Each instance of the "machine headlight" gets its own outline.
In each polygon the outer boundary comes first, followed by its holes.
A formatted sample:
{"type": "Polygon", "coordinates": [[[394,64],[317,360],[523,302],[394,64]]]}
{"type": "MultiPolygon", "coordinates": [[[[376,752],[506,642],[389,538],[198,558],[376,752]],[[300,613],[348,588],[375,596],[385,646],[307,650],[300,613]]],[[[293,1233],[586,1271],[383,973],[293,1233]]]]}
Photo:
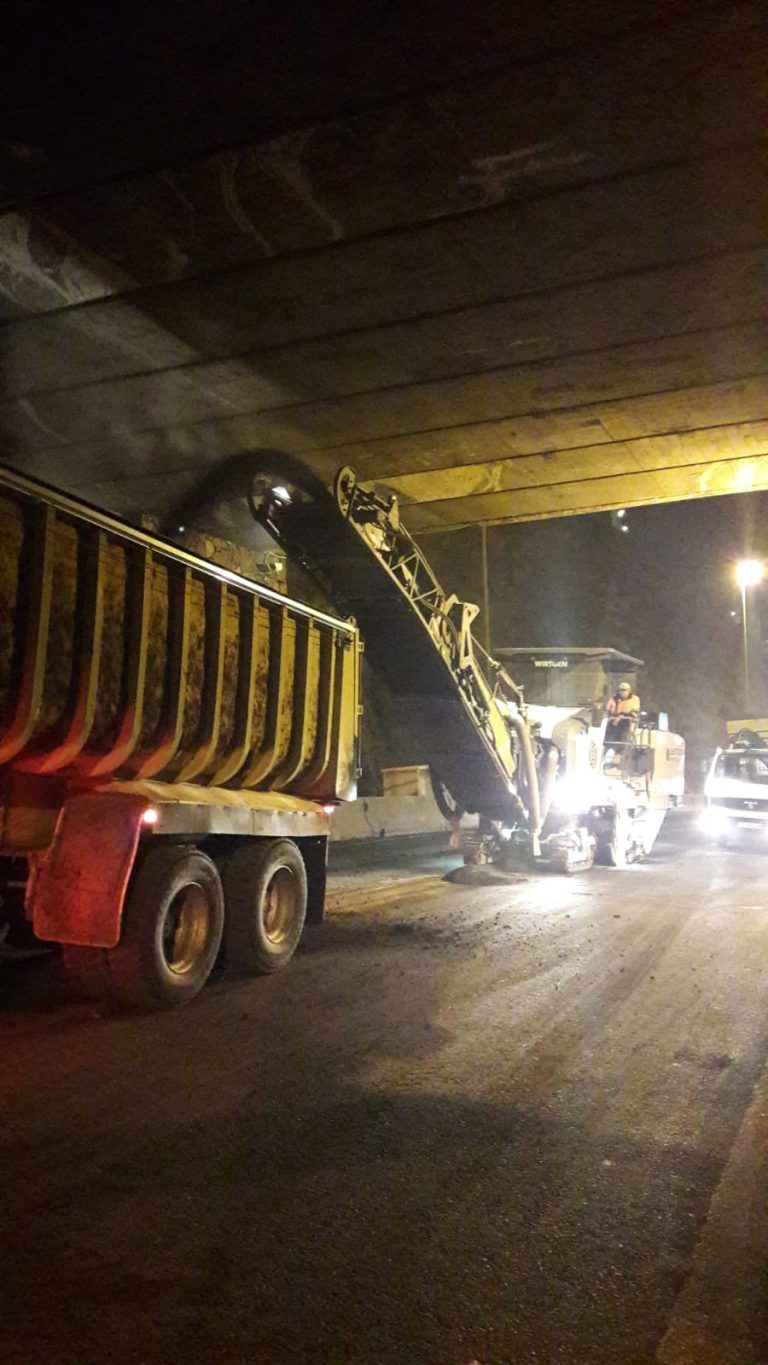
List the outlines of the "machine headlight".
{"type": "Polygon", "coordinates": [[[713,835],[723,834],[728,828],[729,824],[729,817],[724,811],[713,807],[708,807],[701,814],[699,820],[699,827],[706,833],[713,835]]]}
{"type": "Polygon", "coordinates": [[[583,789],[579,784],[566,780],[559,782],[556,786],[551,805],[557,810],[567,814],[576,814],[585,808],[585,794],[583,789]]]}

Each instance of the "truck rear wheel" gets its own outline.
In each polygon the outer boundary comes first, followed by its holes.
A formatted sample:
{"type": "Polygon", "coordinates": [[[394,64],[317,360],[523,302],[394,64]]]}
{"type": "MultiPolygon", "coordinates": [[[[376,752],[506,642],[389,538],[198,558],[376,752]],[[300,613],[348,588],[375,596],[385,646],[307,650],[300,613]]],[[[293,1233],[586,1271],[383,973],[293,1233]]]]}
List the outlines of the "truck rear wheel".
{"type": "Polygon", "coordinates": [[[148,851],[132,877],[123,914],[123,934],[113,950],[61,944],[68,983],[76,995],[104,1002],[111,1009],[167,1009],[193,1000],[203,989],[216,961],[224,924],[224,893],[215,865],[204,852],[174,844],[159,844],[148,851]]]}
{"type": "Polygon", "coordinates": [[[120,1009],[165,1009],[190,1001],[202,990],[214,966],[222,938],[224,918],[223,888],[215,865],[207,855],[191,847],[161,844],[149,849],[131,879],[123,917],[121,942],[112,950],[64,946],[65,969],[80,993],[104,999],[109,1006],[120,1009]]]}
{"type": "Polygon", "coordinates": [[[213,860],[195,848],[163,844],[148,850],[129,888],[120,943],[106,954],[116,1003],[123,1007],[168,1008],[192,999],[203,989],[214,965],[221,943],[224,920],[224,897],[220,878],[213,860]]]}
{"type": "Polygon", "coordinates": [[[224,869],[223,877],[227,909],[225,933],[227,965],[238,973],[270,973],[282,967],[292,957],[303,930],[307,905],[307,875],[303,859],[297,846],[286,838],[242,846],[230,857],[224,869]]]}

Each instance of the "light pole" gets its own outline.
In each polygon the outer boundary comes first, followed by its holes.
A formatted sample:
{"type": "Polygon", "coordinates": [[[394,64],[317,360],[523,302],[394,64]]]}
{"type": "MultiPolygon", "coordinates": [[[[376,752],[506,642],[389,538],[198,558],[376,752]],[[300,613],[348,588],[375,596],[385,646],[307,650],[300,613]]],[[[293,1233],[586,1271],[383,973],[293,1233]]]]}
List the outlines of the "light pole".
{"type": "Polygon", "coordinates": [[[487,523],[481,522],[481,555],[482,577],[483,609],[483,617],[482,621],[483,631],[483,645],[487,655],[491,654],[491,639],[489,593],[488,551],[487,540],[487,523]]]}
{"type": "Polygon", "coordinates": [[[746,713],[745,719],[749,719],[751,715],[751,697],[749,667],[749,651],[747,617],[747,588],[754,586],[761,581],[765,573],[765,567],[760,561],[753,559],[744,559],[737,563],[735,571],[736,580],[741,592],[744,671],[744,686],[746,713]]]}

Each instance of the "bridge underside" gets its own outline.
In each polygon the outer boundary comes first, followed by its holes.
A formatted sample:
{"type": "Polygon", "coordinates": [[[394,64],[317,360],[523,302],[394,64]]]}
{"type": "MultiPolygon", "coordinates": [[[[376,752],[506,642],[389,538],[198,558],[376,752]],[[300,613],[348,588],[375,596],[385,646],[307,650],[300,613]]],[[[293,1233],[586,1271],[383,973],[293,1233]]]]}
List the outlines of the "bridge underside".
{"type": "Polygon", "coordinates": [[[318,7],[300,24],[298,9],[225,0],[206,11],[159,2],[137,23],[137,11],[19,0],[6,45],[0,234],[0,309],[5,397],[0,412],[4,460],[126,514],[163,513],[219,462],[254,447],[279,447],[299,456],[328,481],[341,463],[400,492],[411,531],[537,518],[768,487],[768,380],[760,271],[765,238],[764,169],[759,144],[766,30],[763,5],[647,0],[616,6],[548,5],[379,7],[370,15],[345,0],[318,7]]]}

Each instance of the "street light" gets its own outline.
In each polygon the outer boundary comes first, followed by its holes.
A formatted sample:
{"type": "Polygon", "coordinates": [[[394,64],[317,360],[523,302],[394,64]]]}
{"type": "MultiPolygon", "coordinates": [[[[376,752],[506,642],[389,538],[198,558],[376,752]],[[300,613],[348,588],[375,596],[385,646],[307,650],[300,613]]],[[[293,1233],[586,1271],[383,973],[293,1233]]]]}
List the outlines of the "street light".
{"type": "Polygon", "coordinates": [[[754,586],[761,581],[765,574],[765,567],[760,561],[753,559],[746,559],[738,562],[736,566],[736,582],[743,592],[748,587],[754,586]]]}
{"type": "Polygon", "coordinates": [[[754,586],[762,580],[765,574],[765,567],[762,562],[754,559],[743,559],[736,564],[735,573],[736,580],[741,592],[744,665],[744,687],[747,718],[751,716],[751,699],[749,669],[748,631],[747,624],[747,588],[754,586]]]}

